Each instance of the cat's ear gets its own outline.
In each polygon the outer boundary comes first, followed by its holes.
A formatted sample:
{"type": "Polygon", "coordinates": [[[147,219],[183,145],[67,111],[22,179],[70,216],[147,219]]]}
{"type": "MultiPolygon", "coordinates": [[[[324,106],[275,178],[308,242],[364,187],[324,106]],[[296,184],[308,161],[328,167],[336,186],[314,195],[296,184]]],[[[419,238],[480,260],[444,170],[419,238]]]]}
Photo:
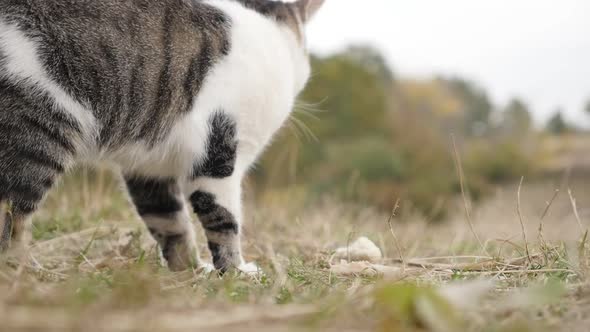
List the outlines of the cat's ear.
{"type": "Polygon", "coordinates": [[[300,12],[302,20],[306,23],[311,20],[323,4],[324,4],[325,0],[298,0],[296,4],[300,12]]]}

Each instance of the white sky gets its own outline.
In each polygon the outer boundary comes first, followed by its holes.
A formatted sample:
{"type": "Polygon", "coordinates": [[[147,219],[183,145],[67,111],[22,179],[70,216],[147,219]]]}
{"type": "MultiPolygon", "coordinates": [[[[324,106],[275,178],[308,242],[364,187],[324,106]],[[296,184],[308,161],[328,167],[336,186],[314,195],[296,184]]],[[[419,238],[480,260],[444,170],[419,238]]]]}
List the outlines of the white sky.
{"type": "Polygon", "coordinates": [[[457,75],[476,81],[486,89],[496,104],[503,105],[513,96],[519,96],[528,103],[538,121],[545,121],[557,107],[563,107],[569,119],[579,124],[590,124],[590,118],[582,113],[584,102],[590,98],[590,0],[344,0],[327,0],[324,6],[309,27],[308,37],[312,50],[324,54],[342,49],[350,44],[359,43],[374,45],[383,51],[398,76],[425,78],[438,74],[457,75]]]}

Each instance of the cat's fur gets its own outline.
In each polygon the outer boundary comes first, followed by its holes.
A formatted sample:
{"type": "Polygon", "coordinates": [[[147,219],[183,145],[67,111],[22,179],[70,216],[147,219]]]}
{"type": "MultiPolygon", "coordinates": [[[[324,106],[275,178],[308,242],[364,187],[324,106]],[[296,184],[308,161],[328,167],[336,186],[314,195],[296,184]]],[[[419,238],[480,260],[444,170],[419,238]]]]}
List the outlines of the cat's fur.
{"type": "Polygon", "coordinates": [[[60,176],[78,162],[107,161],[117,166],[123,175],[131,198],[150,231],[159,244],[170,268],[177,270],[200,265],[189,205],[198,216],[206,232],[215,267],[222,270],[243,266],[240,242],[241,218],[241,181],[248,169],[289,115],[296,97],[309,78],[309,61],[305,46],[304,25],[322,4],[324,0],[300,0],[293,3],[259,0],[1,0],[0,5],[0,203],[9,209],[0,220],[0,249],[5,249],[24,236],[31,215],[60,176]]]}

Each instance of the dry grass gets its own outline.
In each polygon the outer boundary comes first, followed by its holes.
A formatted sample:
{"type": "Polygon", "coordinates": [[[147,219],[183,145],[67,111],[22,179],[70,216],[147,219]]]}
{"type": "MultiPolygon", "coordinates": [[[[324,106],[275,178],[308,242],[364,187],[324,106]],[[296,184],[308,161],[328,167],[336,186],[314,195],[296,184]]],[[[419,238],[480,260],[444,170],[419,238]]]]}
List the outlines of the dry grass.
{"type": "MultiPolygon", "coordinates": [[[[266,273],[256,279],[237,275],[215,276],[193,271],[172,274],[162,266],[155,246],[112,181],[106,177],[90,182],[86,179],[104,176],[78,174],[68,180],[51,196],[35,219],[34,242],[23,261],[15,255],[5,255],[0,264],[0,331],[196,331],[221,330],[260,331],[529,331],[548,330],[585,331],[590,321],[590,285],[587,280],[589,262],[586,235],[590,188],[584,177],[572,182],[572,199],[566,195],[555,195],[552,181],[502,187],[491,200],[469,212],[473,230],[464,221],[462,199],[457,200],[457,214],[444,224],[432,224],[415,215],[387,215],[366,207],[346,205],[327,200],[308,206],[300,204],[293,193],[277,193],[248,204],[245,232],[246,259],[256,261],[266,273]],[[370,237],[382,250],[385,257],[381,263],[351,274],[340,274],[331,268],[333,251],[361,235],[370,237]],[[493,280],[493,289],[478,293],[475,280],[493,280]],[[474,232],[481,236],[481,244],[473,237],[474,232]]],[[[206,248],[201,245],[202,256],[207,257],[206,248]]],[[[200,244],[204,244],[203,235],[199,233],[200,244]]]]}

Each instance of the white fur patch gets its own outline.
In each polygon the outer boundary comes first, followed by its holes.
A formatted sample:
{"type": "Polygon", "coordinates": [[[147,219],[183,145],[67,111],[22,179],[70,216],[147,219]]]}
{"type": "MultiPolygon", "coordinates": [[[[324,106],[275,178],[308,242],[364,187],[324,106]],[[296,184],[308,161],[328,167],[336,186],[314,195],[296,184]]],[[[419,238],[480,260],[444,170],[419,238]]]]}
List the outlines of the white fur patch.
{"type": "Polygon", "coordinates": [[[231,18],[231,49],[229,55],[220,61],[209,74],[194,104],[192,117],[203,111],[210,112],[221,110],[233,117],[237,124],[238,154],[236,172],[243,175],[282,125],[292,110],[294,100],[305,84],[309,75],[309,62],[294,33],[276,22],[253,11],[234,1],[220,0],[209,0],[209,4],[218,8],[231,18]]]}
{"type": "Polygon", "coordinates": [[[186,185],[184,189],[187,197],[196,191],[203,191],[211,194],[215,196],[215,203],[222,206],[235,216],[237,222],[241,223],[241,178],[238,174],[233,176],[221,179],[209,178],[200,178],[186,185]]]}
{"type": "Polygon", "coordinates": [[[83,139],[88,141],[95,138],[98,130],[96,120],[90,109],[81,104],[69,95],[55,82],[49,77],[38,57],[36,41],[29,37],[16,26],[12,24],[7,23],[0,18],[0,51],[5,57],[5,62],[0,74],[10,79],[27,82],[36,88],[49,94],[57,106],[61,109],[69,113],[79,124],[84,135],[83,139]]]}

